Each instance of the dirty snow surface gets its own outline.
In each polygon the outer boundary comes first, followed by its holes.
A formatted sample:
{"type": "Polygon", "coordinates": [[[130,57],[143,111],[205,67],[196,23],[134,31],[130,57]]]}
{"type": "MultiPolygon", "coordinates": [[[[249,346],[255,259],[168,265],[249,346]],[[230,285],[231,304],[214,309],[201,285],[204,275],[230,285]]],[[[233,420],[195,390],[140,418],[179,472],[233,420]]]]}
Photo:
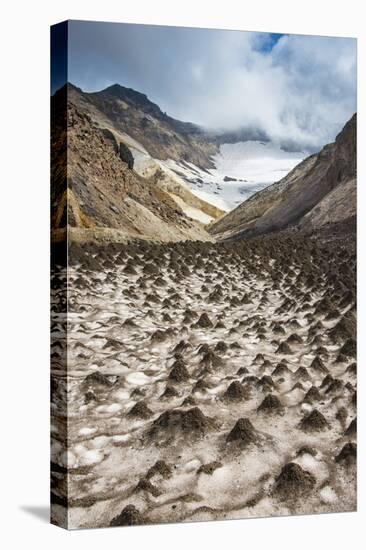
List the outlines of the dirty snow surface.
{"type": "Polygon", "coordinates": [[[277,145],[271,142],[250,141],[231,144],[227,143],[220,146],[220,152],[212,157],[215,168],[207,170],[203,170],[191,163],[183,161],[179,162],[171,160],[161,162],[171,169],[190,185],[192,192],[202,199],[226,211],[230,211],[252,195],[273,183],[281,179],[300,162],[307,156],[307,152],[286,152],[277,145]]]}
{"type": "Polygon", "coordinates": [[[65,345],[64,274],[56,269],[53,274],[52,423],[52,481],[53,521],[74,528],[328,512],[349,511],[356,509],[356,396],[354,250],[342,243],[332,246],[286,239],[264,239],[236,244],[181,243],[160,245],[141,243],[126,245],[72,245],[70,251],[67,328],[68,350],[65,345]],[[68,429],[68,447],[64,443],[68,429]]]}

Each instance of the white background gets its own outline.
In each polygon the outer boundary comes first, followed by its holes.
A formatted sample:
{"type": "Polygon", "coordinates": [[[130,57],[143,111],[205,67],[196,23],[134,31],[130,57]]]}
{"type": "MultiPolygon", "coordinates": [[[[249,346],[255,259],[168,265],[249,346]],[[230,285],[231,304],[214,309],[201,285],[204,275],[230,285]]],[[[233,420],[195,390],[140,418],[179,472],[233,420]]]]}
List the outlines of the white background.
{"type": "MultiPolygon", "coordinates": [[[[306,0],[240,1],[186,0],[182,2],[151,0],[113,1],[106,0],[12,1],[2,2],[0,107],[1,165],[0,202],[2,279],[0,309],[1,331],[1,380],[0,384],[1,428],[0,538],[3,548],[137,548],[219,548],[231,546],[250,548],[312,549],[357,549],[365,546],[360,536],[366,532],[362,521],[365,511],[365,439],[363,395],[364,391],[364,337],[359,327],[359,379],[361,394],[359,401],[359,509],[358,513],[271,519],[255,519],[220,522],[66,532],[47,523],[49,488],[49,407],[48,402],[49,334],[48,219],[49,200],[49,25],[70,18],[225,28],[274,32],[357,36],[359,53],[359,170],[358,174],[359,224],[359,249],[364,251],[365,169],[365,76],[366,64],[365,51],[366,33],[361,0],[306,0]]],[[[365,259],[359,253],[359,326],[365,328],[364,301],[365,259]]]]}

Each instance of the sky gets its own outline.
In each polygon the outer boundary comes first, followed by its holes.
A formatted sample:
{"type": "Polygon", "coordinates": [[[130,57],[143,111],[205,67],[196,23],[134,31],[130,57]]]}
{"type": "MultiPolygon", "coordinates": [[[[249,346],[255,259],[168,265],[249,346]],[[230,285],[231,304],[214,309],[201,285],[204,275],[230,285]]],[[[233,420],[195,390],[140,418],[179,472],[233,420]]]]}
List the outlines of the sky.
{"type": "Polygon", "coordinates": [[[87,91],[96,91],[117,83],[144,93],[165,112],[178,119],[193,122],[209,129],[234,130],[245,128],[257,128],[275,142],[292,142],[300,149],[315,150],[332,140],[356,110],[356,40],[351,38],[338,38],[313,36],[141,25],[71,21],[68,25],[68,81],[87,91]]]}

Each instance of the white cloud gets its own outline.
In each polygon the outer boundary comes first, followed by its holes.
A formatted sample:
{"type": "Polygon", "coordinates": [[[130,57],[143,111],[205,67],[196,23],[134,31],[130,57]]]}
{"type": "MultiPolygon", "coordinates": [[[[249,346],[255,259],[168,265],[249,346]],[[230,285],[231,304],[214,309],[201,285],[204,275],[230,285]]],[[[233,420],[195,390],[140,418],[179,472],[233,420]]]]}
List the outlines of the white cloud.
{"type": "Polygon", "coordinates": [[[259,128],[274,140],[295,142],[304,148],[317,148],[334,139],[335,135],[356,110],[356,40],[352,39],[294,35],[283,35],[271,50],[272,39],[270,35],[261,33],[131,25],[84,23],[73,23],[69,31],[70,49],[70,81],[87,90],[96,90],[115,82],[134,88],[146,94],[165,111],[179,119],[191,121],[212,128],[238,129],[244,127],[259,128]]]}

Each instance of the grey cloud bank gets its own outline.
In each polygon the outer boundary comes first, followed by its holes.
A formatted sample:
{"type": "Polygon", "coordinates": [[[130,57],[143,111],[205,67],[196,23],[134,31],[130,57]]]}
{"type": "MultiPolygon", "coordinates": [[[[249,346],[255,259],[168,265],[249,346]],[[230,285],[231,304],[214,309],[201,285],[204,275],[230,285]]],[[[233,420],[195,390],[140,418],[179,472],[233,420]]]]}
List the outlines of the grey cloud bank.
{"type": "Polygon", "coordinates": [[[115,83],[132,88],[144,93],[170,115],[182,120],[194,122],[210,129],[236,130],[240,128],[256,128],[267,134],[273,141],[292,142],[304,149],[315,149],[332,140],[356,109],[356,39],[293,35],[271,35],[263,33],[138,25],[71,21],[69,25],[69,65],[68,80],[86,91],[96,91],[115,83]]]}

